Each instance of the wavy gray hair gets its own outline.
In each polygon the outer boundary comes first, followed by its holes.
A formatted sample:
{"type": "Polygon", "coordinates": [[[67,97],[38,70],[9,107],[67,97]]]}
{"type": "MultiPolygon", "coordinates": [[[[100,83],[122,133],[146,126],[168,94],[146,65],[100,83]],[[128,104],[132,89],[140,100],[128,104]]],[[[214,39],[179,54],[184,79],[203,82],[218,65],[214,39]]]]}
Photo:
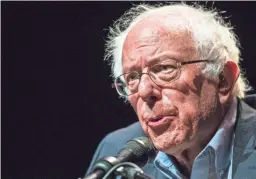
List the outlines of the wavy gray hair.
{"type": "MultiPolygon", "coordinates": [[[[206,63],[200,66],[204,75],[209,78],[215,78],[220,74],[224,67],[225,62],[228,60],[232,60],[239,65],[239,61],[241,61],[239,48],[240,44],[236,36],[230,23],[225,23],[223,19],[218,12],[214,9],[209,10],[201,5],[196,4],[192,5],[188,5],[184,3],[175,3],[164,5],[160,4],[154,5],[141,4],[133,7],[122,15],[113,25],[110,29],[108,38],[106,42],[105,60],[109,60],[112,67],[112,77],[114,78],[122,74],[122,48],[127,35],[134,26],[143,19],[160,12],[161,13],[172,14],[176,21],[178,17],[179,22],[174,28],[185,30],[191,34],[198,56],[202,59],[207,59],[216,60],[216,63],[206,63]]],[[[233,91],[233,95],[242,98],[244,97],[246,91],[250,89],[249,85],[242,72],[240,69],[240,75],[237,82],[234,87],[233,91]]],[[[173,20],[171,16],[170,21],[173,20]]]]}

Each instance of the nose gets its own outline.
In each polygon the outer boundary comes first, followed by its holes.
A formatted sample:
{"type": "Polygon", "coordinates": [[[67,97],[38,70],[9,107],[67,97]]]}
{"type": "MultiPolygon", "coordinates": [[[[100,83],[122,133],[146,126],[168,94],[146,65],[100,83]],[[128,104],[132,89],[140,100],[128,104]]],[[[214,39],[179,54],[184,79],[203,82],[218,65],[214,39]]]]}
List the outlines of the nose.
{"type": "Polygon", "coordinates": [[[149,102],[153,102],[158,100],[161,99],[161,91],[160,87],[157,86],[150,78],[148,74],[142,74],[140,81],[139,87],[138,88],[138,92],[139,96],[143,99],[143,101],[149,102]]]}

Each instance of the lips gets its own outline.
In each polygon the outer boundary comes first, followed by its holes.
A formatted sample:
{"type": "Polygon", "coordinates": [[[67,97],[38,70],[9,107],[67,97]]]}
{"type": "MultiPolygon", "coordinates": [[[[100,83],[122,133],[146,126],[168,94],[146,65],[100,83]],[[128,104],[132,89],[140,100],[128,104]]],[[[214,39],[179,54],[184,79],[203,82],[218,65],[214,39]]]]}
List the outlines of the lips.
{"type": "Polygon", "coordinates": [[[170,113],[162,115],[157,115],[153,117],[146,116],[148,117],[144,118],[147,122],[156,122],[164,118],[169,117],[173,117],[177,115],[174,113],[170,113]]]}
{"type": "Polygon", "coordinates": [[[154,131],[159,133],[160,132],[164,132],[170,125],[173,120],[174,120],[175,116],[173,115],[163,115],[165,116],[160,116],[149,118],[147,121],[147,125],[154,131]]]}

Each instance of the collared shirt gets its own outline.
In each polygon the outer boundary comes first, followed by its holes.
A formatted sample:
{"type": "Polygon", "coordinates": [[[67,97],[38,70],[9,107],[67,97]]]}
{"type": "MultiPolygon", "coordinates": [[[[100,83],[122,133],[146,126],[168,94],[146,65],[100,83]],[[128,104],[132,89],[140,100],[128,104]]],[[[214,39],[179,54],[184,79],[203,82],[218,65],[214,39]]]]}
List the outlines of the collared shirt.
{"type": "MultiPolygon", "coordinates": [[[[234,98],[230,108],[228,111],[214,136],[202,151],[198,154],[193,163],[190,179],[231,179],[232,173],[232,159],[234,139],[234,125],[236,120],[237,104],[237,100],[234,98]]],[[[169,178],[174,179],[187,179],[178,169],[175,164],[175,159],[171,156],[159,151],[155,159],[154,163],[159,170],[165,175],[169,178]]]]}

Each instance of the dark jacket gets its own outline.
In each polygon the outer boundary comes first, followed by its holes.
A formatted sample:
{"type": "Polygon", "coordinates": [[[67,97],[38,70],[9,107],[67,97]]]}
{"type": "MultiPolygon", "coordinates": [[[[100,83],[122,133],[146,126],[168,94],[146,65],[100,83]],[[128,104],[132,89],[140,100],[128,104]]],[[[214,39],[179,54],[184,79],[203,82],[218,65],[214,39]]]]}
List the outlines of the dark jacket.
{"type": "MultiPolygon", "coordinates": [[[[248,95],[245,99],[241,100],[239,98],[238,103],[237,118],[235,128],[235,138],[233,152],[233,158],[232,175],[234,179],[256,179],[256,109],[256,95],[248,95]]],[[[125,128],[120,129],[113,132],[107,135],[100,143],[95,153],[91,162],[90,166],[87,171],[87,175],[92,169],[93,165],[96,160],[105,156],[116,156],[120,149],[124,147],[127,141],[145,135],[138,121],[125,128]]],[[[162,174],[154,165],[152,160],[151,160],[142,168],[145,173],[153,178],[160,179],[166,179],[167,177],[162,174]]]]}

